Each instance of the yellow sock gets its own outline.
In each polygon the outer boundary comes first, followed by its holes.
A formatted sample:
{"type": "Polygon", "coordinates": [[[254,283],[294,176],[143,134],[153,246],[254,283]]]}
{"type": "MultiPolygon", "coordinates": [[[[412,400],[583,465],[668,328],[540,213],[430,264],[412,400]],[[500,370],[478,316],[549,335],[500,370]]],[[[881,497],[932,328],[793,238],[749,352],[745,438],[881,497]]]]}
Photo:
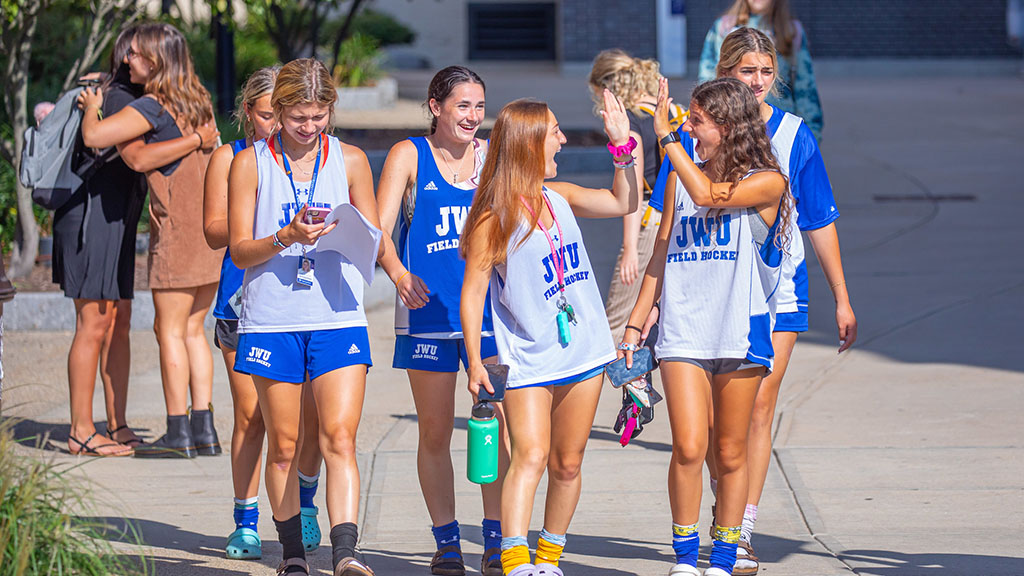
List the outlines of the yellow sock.
{"type": "Polygon", "coordinates": [[[530,563],[530,555],[528,547],[524,545],[517,545],[502,551],[501,555],[501,559],[503,571],[506,576],[516,568],[521,565],[530,563]]]}
{"type": "Polygon", "coordinates": [[[542,537],[538,541],[536,555],[538,564],[545,563],[557,566],[564,549],[564,545],[555,544],[542,537]]]}

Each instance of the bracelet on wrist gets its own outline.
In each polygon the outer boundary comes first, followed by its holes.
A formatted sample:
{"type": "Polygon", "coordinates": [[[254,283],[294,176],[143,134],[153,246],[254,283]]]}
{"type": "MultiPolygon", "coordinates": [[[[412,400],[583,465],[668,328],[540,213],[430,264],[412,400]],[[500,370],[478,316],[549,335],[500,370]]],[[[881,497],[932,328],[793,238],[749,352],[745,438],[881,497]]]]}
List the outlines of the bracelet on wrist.
{"type": "Polygon", "coordinates": [[[669,144],[675,142],[680,142],[681,139],[678,133],[674,131],[672,131],[665,136],[659,139],[658,143],[663,149],[669,144]]]}
{"type": "Polygon", "coordinates": [[[633,344],[624,341],[619,343],[617,347],[618,350],[636,352],[639,348],[638,344],[633,344]]]}
{"type": "Polygon", "coordinates": [[[627,324],[625,327],[626,330],[630,330],[630,329],[635,331],[639,334],[642,334],[642,330],[639,328],[632,325],[627,324]]]}
{"type": "Polygon", "coordinates": [[[636,163],[635,161],[635,157],[631,156],[627,160],[621,161],[613,159],[613,166],[617,169],[626,169],[634,167],[636,163]]]}
{"type": "Polygon", "coordinates": [[[399,276],[399,277],[395,282],[396,287],[402,280],[403,280],[405,276],[410,274],[410,270],[406,270],[403,274],[399,276]]]}
{"type": "Polygon", "coordinates": [[[283,249],[287,247],[280,239],[278,233],[280,231],[275,231],[272,237],[273,246],[279,248],[283,249]]]}

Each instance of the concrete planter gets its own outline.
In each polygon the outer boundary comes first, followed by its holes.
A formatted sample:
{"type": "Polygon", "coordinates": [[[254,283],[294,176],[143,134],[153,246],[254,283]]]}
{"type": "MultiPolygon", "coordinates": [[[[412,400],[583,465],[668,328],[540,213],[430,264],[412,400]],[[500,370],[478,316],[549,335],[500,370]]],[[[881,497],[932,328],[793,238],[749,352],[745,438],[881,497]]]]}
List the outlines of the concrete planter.
{"type": "Polygon", "coordinates": [[[349,88],[337,88],[338,99],[335,107],[340,111],[347,110],[374,110],[387,109],[393,107],[398,97],[398,88],[397,81],[391,77],[384,77],[377,80],[376,84],[372,86],[349,88]]]}

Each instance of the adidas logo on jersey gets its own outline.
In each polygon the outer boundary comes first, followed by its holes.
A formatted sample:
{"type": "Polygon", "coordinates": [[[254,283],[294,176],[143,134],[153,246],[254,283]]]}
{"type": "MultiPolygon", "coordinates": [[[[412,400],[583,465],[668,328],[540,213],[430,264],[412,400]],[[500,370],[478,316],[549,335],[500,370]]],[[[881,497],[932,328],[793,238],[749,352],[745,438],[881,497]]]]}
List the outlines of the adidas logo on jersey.
{"type": "Polygon", "coordinates": [[[356,354],[360,353],[360,349],[357,347],[355,343],[353,343],[350,347],[348,351],[348,355],[356,354]]]}
{"type": "Polygon", "coordinates": [[[437,191],[438,189],[435,183],[431,180],[424,188],[425,191],[437,191]]]}

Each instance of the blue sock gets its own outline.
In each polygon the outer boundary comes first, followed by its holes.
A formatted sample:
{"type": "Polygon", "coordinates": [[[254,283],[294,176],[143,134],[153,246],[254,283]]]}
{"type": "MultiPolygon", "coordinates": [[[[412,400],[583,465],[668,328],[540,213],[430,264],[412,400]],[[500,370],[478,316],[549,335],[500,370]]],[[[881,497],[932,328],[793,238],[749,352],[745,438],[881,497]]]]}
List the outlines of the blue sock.
{"type": "MultiPolygon", "coordinates": [[[[460,540],[460,531],[458,521],[453,521],[443,526],[431,528],[438,549],[448,546],[455,546],[461,549],[460,540]]],[[[446,558],[450,557],[455,558],[459,556],[453,552],[450,552],[441,557],[446,558]]]]}
{"type": "Polygon", "coordinates": [[[497,553],[493,555],[487,560],[491,560],[496,557],[500,557],[500,551],[502,536],[501,525],[500,520],[491,520],[486,518],[482,520],[482,533],[484,541],[484,550],[497,549],[497,553]]]}
{"type": "Polygon", "coordinates": [[[709,561],[710,566],[719,568],[731,574],[736,561],[738,544],[741,526],[731,527],[726,527],[716,526],[714,536],[712,542],[712,548],[709,561]]]}
{"type": "Polygon", "coordinates": [[[317,491],[318,485],[319,473],[313,476],[307,476],[299,472],[299,487],[300,507],[305,508],[311,508],[315,506],[313,499],[317,491]]]}
{"type": "Polygon", "coordinates": [[[257,501],[256,497],[244,500],[235,499],[233,514],[236,528],[249,528],[257,531],[259,513],[257,501]]]}
{"type": "Polygon", "coordinates": [[[699,542],[699,537],[698,524],[683,526],[673,523],[673,547],[676,557],[676,564],[684,564],[692,566],[696,566],[698,558],[699,542]]]}

